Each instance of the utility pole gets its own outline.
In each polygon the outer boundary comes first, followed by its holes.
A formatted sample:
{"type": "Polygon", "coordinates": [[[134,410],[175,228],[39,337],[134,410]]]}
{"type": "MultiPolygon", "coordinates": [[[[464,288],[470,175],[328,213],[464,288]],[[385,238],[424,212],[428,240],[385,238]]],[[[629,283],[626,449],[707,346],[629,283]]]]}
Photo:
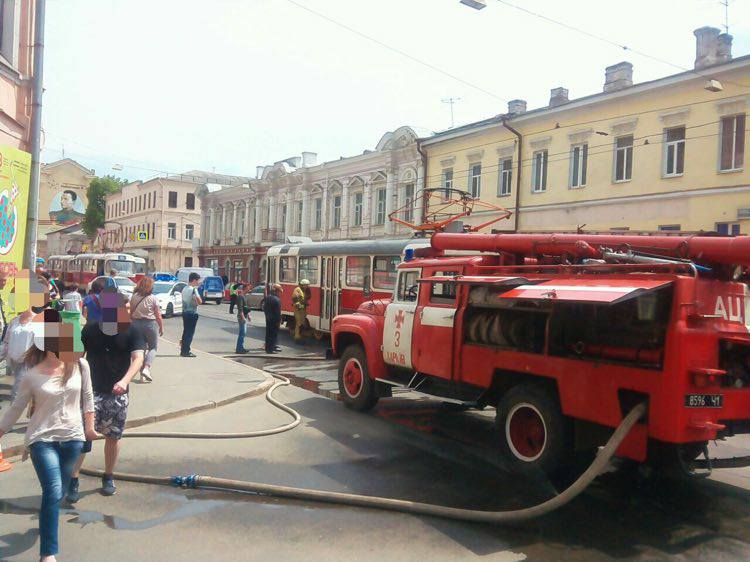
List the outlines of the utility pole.
{"type": "Polygon", "coordinates": [[[43,59],[45,14],[46,0],[36,0],[36,7],[34,21],[33,63],[32,88],[32,107],[30,125],[30,148],[32,157],[31,164],[24,254],[23,267],[34,271],[36,263],[36,256],[39,202],[41,128],[43,82],[43,59]]]}
{"type": "Polygon", "coordinates": [[[462,99],[458,97],[450,97],[448,98],[442,98],[442,102],[450,105],[451,120],[451,124],[450,128],[454,128],[454,104],[458,103],[462,99]]]}
{"type": "Polygon", "coordinates": [[[726,34],[729,34],[729,0],[719,0],[719,2],[724,8],[724,30],[726,34]]]}

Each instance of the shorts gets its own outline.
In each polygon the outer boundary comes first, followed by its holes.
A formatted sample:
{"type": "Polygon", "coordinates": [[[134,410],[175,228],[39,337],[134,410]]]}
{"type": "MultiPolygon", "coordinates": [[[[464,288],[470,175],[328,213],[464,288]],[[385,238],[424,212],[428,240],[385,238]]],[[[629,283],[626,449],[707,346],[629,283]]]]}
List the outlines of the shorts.
{"type": "Polygon", "coordinates": [[[106,437],[120,439],[124,432],[130,395],[126,394],[119,395],[94,393],[95,419],[95,430],[106,437]]]}
{"type": "Polygon", "coordinates": [[[89,440],[85,440],[84,443],[81,453],[88,453],[92,451],[92,446],[93,442],[89,440]]]}

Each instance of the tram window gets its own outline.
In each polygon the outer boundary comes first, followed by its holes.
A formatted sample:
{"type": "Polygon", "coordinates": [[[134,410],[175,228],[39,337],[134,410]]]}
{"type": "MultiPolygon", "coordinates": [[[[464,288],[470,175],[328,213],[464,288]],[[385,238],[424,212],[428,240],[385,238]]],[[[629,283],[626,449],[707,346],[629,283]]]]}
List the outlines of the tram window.
{"type": "Polygon", "coordinates": [[[295,257],[285,256],[287,257],[280,257],[279,261],[280,265],[279,267],[280,273],[280,282],[287,283],[297,283],[297,262],[295,257]]]}
{"type": "Polygon", "coordinates": [[[373,271],[373,287],[380,289],[393,290],[396,284],[397,271],[396,268],[400,261],[400,256],[385,256],[374,258],[373,271]]]}
{"type": "Polygon", "coordinates": [[[300,279],[307,279],[312,285],[316,285],[318,282],[318,258],[314,256],[312,257],[299,257],[299,275],[300,279]]]}
{"type": "Polygon", "coordinates": [[[417,280],[419,276],[419,271],[404,271],[400,272],[397,295],[397,300],[403,302],[413,302],[417,300],[418,292],[419,288],[417,280]]]}
{"type": "Polygon", "coordinates": [[[369,270],[370,261],[369,257],[357,257],[351,256],[346,258],[346,285],[352,287],[364,287],[365,276],[368,274],[369,270]]]}
{"type": "MultiPolygon", "coordinates": [[[[432,283],[430,290],[430,302],[442,304],[451,304],[455,301],[456,295],[456,283],[432,283]]],[[[437,277],[451,277],[455,276],[459,273],[455,271],[440,271],[433,274],[437,277]]]]}

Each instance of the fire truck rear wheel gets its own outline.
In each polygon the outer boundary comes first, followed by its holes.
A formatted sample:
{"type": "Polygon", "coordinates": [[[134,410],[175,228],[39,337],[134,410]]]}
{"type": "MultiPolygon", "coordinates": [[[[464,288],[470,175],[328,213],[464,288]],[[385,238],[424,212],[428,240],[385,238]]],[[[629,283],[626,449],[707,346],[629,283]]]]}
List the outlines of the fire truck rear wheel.
{"type": "Polygon", "coordinates": [[[346,407],[358,411],[367,411],[374,407],[379,398],[374,381],[370,377],[368,369],[366,351],[359,345],[351,345],[345,349],[340,361],[338,377],[339,390],[346,407]]]}
{"type": "Polygon", "coordinates": [[[500,437],[502,452],[515,470],[527,472],[540,470],[548,474],[553,474],[563,466],[569,451],[569,422],[561,412],[558,401],[554,395],[543,386],[535,384],[520,384],[508,390],[497,405],[496,424],[500,437]]]}

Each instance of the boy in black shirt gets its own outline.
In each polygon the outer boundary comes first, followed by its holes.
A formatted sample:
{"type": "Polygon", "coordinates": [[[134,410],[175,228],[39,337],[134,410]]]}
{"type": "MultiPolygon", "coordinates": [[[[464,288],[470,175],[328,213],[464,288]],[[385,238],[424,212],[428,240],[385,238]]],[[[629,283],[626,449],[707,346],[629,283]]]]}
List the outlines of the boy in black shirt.
{"type": "MultiPolygon", "coordinates": [[[[127,416],[128,400],[128,386],[134,376],[141,370],[147,345],[146,340],[142,333],[131,326],[129,313],[125,307],[125,300],[114,288],[107,287],[100,293],[100,302],[102,310],[102,323],[87,323],[80,334],[90,367],[95,405],[95,430],[105,436],[105,474],[102,479],[102,493],[109,496],[117,492],[112,475],[119,452],[121,439],[127,416]]],[[[77,474],[84,457],[82,454],[71,482],[71,489],[75,481],[76,493],[71,496],[70,489],[68,496],[71,501],[77,494],[77,474]]]]}

